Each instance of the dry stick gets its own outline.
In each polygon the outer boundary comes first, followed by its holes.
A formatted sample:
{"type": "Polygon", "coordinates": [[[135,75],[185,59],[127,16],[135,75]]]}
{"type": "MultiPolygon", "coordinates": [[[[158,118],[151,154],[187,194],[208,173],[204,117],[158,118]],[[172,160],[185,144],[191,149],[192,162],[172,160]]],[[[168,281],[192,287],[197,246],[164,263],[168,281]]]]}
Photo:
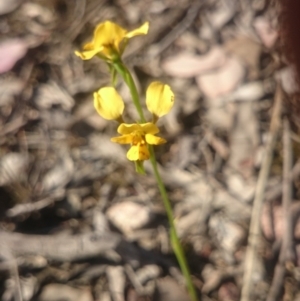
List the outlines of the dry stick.
{"type": "MultiPolygon", "coordinates": [[[[266,202],[271,202],[275,200],[281,196],[283,192],[283,187],[279,185],[276,183],[268,188],[266,192],[265,199],[266,202]]],[[[300,160],[298,159],[291,172],[290,173],[291,179],[292,181],[296,179],[300,176],[300,160]]]]}
{"type": "Polygon", "coordinates": [[[22,293],[20,280],[18,268],[16,260],[14,260],[10,272],[11,272],[11,276],[14,278],[16,290],[15,288],[15,301],[23,301],[23,297],[22,293]]]}
{"type": "MultiPolygon", "coordinates": [[[[48,259],[58,261],[74,261],[99,256],[104,254],[112,250],[116,250],[122,242],[122,237],[115,233],[105,233],[101,234],[93,233],[81,234],[70,236],[40,235],[29,235],[18,233],[12,233],[0,231],[0,258],[7,259],[15,258],[20,256],[33,255],[40,255],[48,259]]],[[[120,252],[121,258],[126,250],[121,250],[120,252]]]]}
{"type": "Polygon", "coordinates": [[[54,203],[55,202],[54,198],[48,197],[46,198],[45,198],[36,202],[31,203],[19,204],[7,210],[6,215],[8,217],[14,217],[18,216],[22,214],[26,214],[30,213],[34,211],[38,211],[54,203]]]}
{"type": "Polygon", "coordinates": [[[290,124],[287,118],[284,121],[284,130],[283,145],[284,149],[283,156],[284,154],[283,179],[283,198],[282,198],[285,227],[285,234],[283,238],[283,244],[282,246],[285,251],[283,255],[285,256],[284,260],[293,260],[294,255],[293,250],[293,223],[291,207],[292,205],[292,199],[293,189],[291,171],[293,167],[293,151],[291,141],[291,133],[290,124]]]}
{"type": "MultiPolygon", "coordinates": [[[[17,262],[15,258],[10,250],[2,246],[6,246],[4,242],[0,243],[0,259],[7,263],[6,268],[9,271],[10,275],[14,282],[14,300],[17,301],[23,301],[23,298],[21,288],[20,280],[17,262]]],[[[5,264],[3,266],[5,269],[5,264]]]]}
{"type": "Polygon", "coordinates": [[[265,189],[269,175],[270,168],[272,163],[273,151],[280,126],[280,120],[282,96],[282,92],[281,88],[278,83],[275,97],[275,101],[271,121],[268,140],[265,151],[261,169],[259,175],[255,193],[251,218],[248,240],[248,246],[247,248],[244,266],[244,273],[241,297],[241,301],[250,301],[250,294],[252,291],[252,278],[254,267],[256,261],[257,255],[257,249],[259,244],[260,232],[260,219],[264,197],[265,189]]]}
{"type": "Polygon", "coordinates": [[[282,202],[284,218],[284,229],[282,243],[280,251],[279,260],[276,266],[274,276],[271,287],[268,294],[267,301],[272,301],[277,300],[281,290],[285,274],[285,264],[286,260],[290,260],[292,255],[292,240],[293,230],[291,214],[292,194],[292,188],[291,173],[293,158],[291,143],[291,139],[290,126],[289,121],[285,118],[283,125],[284,125],[283,142],[283,193],[282,202]]]}

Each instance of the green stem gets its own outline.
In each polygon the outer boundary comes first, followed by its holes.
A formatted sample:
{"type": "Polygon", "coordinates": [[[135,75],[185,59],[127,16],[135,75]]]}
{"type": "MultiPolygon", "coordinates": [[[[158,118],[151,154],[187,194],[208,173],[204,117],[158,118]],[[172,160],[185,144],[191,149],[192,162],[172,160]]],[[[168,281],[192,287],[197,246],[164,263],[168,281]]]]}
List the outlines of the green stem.
{"type": "Polygon", "coordinates": [[[139,95],[135,84],[130,72],[129,71],[124,64],[120,61],[115,61],[113,64],[113,65],[115,69],[122,77],[126,83],[130,90],[133,101],[134,104],[140,117],[140,121],[143,123],[145,123],[146,122],[141,105],[139,99],[139,95]]]}
{"type": "MultiPolygon", "coordinates": [[[[159,189],[163,202],[166,212],[170,228],[170,238],[173,250],[177,259],[182,272],[185,278],[187,289],[189,294],[192,301],[197,301],[198,299],[195,289],[193,285],[190,272],[184,252],[176,231],[172,209],[165,187],[157,167],[157,163],[154,152],[153,147],[149,144],[150,159],[153,169],[154,173],[159,189]]],[[[122,77],[126,83],[130,90],[133,101],[138,113],[140,117],[141,122],[145,123],[146,122],[140,102],[139,95],[137,90],[133,79],[129,71],[121,61],[117,61],[112,64],[115,69],[122,77]]]]}
{"type": "Polygon", "coordinates": [[[153,148],[150,144],[149,148],[150,154],[150,159],[153,169],[156,180],[158,184],[159,189],[167,215],[170,228],[170,237],[173,250],[177,259],[182,272],[185,278],[187,288],[192,301],[196,301],[198,300],[196,292],[192,282],[191,275],[184,252],[176,231],[172,209],[166,190],[165,186],[158,170],[157,163],[154,152],[153,148]]]}

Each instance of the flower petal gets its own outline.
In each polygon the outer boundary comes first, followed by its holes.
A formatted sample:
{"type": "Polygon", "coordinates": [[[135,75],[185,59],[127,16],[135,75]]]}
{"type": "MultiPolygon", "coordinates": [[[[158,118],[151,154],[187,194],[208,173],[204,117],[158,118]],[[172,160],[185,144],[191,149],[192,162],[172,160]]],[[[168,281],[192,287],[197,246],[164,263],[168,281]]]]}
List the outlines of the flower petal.
{"type": "Polygon", "coordinates": [[[146,35],[148,33],[149,27],[149,22],[145,22],[143,25],[136,29],[132,31],[126,33],[128,34],[125,35],[126,39],[127,37],[128,39],[138,35],[146,35]]]}
{"type": "Polygon", "coordinates": [[[110,21],[108,21],[98,24],[94,31],[93,37],[92,41],[84,45],[84,51],[80,52],[76,50],[75,54],[84,60],[90,59],[97,54],[101,54],[100,57],[106,60],[113,60],[119,57],[123,52],[127,44],[128,39],[138,35],[143,35],[147,34],[149,27],[149,23],[145,22],[142,26],[134,30],[129,32],[120,26],[110,21]]]}
{"type": "Polygon", "coordinates": [[[142,128],[141,127],[139,124],[129,124],[123,123],[118,127],[117,132],[120,134],[125,135],[133,133],[135,131],[141,131],[142,128]]]}
{"type": "Polygon", "coordinates": [[[94,32],[94,36],[93,43],[95,48],[98,47],[96,48],[103,46],[107,47],[112,46],[110,47],[115,46],[117,51],[118,49],[119,51],[119,45],[120,43],[124,38],[127,32],[125,29],[114,23],[109,21],[105,21],[107,22],[100,23],[96,28],[94,32]]]}
{"type": "Polygon", "coordinates": [[[124,135],[117,137],[112,137],[111,140],[113,142],[121,144],[131,144],[132,142],[132,135],[128,134],[129,135],[124,135]]]}
{"type": "Polygon", "coordinates": [[[98,90],[99,91],[94,93],[94,106],[97,111],[104,119],[111,120],[115,120],[121,117],[122,114],[124,109],[124,103],[121,97],[113,87],[105,87],[98,90]]]}
{"type": "Polygon", "coordinates": [[[151,134],[155,134],[159,133],[159,129],[158,128],[154,123],[150,122],[148,123],[140,124],[141,127],[144,133],[151,134]]]}
{"type": "Polygon", "coordinates": [[[140,145],[135,145],[131,146],[131,147],[127,153],[127,156],[128,160],[133,161],[137,161],[137,160],[141,161],[148,160],[150,156],[149,151],[146,144],[138,144],[140,145]]]}
{"type": "Polygon", "coordinates": [[[154,82],[149,85],[149,86],[146,92],[146,104],[149,111],[153,114],[158,117],[160,117],[166,114],[170,111],[173,106],[174,102],[174,94],[169,86],[160,82],[154,82]]]}
{"type": "Polygon", "coordinates": [[[150,134],[146,134],[145,137],[146,142],[149,144],[154,145],[158,145],[163,144],[167,142],[166,140],[160,137],[155,136],[150,134]]]}
{"type": "Polygon", "coordinates": [[[88,60],[95,56],[98,53],[102,51],[103,47],[99,47],[101,48],[93,49],[89,50],[80,52],[79,51],[75,51],[75,55],[80,57],[83,60],[88,60]]]}

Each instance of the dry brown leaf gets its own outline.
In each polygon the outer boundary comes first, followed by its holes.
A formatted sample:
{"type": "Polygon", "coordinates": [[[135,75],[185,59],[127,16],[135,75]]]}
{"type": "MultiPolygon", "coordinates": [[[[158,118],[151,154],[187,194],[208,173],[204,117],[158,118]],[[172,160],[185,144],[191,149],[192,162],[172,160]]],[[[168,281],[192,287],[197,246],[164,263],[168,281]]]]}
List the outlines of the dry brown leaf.
{"type": "Polygon", "coordinates": [[[270,21],[268,20],[264,17],[257,17],[255,20],[253,25],[256,30],[256,31],[262,42],[267,48],[272,48],[276,42],[278,35],[277,31],[273,28],[272,27],[270,21]]]}
{"type": "Polygon", "coordinates": [[[0,74],[4,73],[10,70],[11,70],[18,60],[22,58],[27,52],[27,44],[24,40],[15,38],[16,39],[11,39],[4,41],[1,42],[0,47],[0,74]]]}
{"type": "Polygon", "coordinates": [[[43,84],[40,85],[35,102],[39,108],[44,109],[48,109],[52,107],[53,106],[59,105],[66,111],[70,111],[73,107],[75,103],[74,100],[66,90],[55,82],[54,81],[50,81],[49,83],[43,84]]]}
{"type": "Polygon", "coordinates": [[[233,254],[237,249],[246,236],[245,230],[237,224],[231,221],[227,218],[220,214],[216,214],[210,218],[209,222],[209,226],[211,233],[215,238],[220,247],[224,251],[229,254],[233,254]]]}
{"type": "Polygon", "coordinates": [[[0,163],[0,186],[3,185],[7,185],[19,180],[24,174],[29,162],[28,163],[28,158],[26,155],[18,153],[13,153],[13,152],[5,155],[1,158],[0,163]]]}
{"type": "Polygon", "coordinates": [[[224,48],[230,53],[237,56],[246,65],[249,70],[249,74],[248,76],[251,80],[256,79],[259,75],[259,61],[262,50],[262,45],[250,38],[245,36],[239,36],[229,40],[225,43],[224,48]]]}
{"type": "Polygon", "coordinates": [[[111,223],[123,232],[126,233],[130,232],[135,229],[138,229],[148,224],[151,219],[151,212],[148,207],[131,201],[125,201],[113,205],[108,209],[106,213],[111,223]]]}
{"type": "MultiPolygon", "coordinates": [[[[268,204],[266,204],[265,206],[264,204],[263,212],[261,217],[261,221],[262,231],[266,238],[270,240],[281,240],[284,232],[284,216],[283,209],[281,205],[276,204],[272,206],[268,204]]],[[[300,240],[300,218],[295,221],[294,235],[294,239],[300,240]]]]}
{"type": "Polygon", "coordinates": [[[172,76],[179,77],[185,77],[187,78],[196,76],[202,74],[206,72],[211,71],[224,65],[226,61],[226,55],[222,48],[218,47],[213,47],[209,52],[204,55],[198,56],[200,55],[194,55],[190,53],[184,52],[177,55],[168,59],[164,63],[163,61],[162,67],[166,73],[172,76]]]}
{"type": "Polygon", "coordinates": [[[280,81],[285,92],[289,94],[293,94],[299,91],[299,87],[296,77],[295,71],[293,67],[289,66],[290,67],[286,67],[280,70],[276,73],[276,78],[280,81]]]}
{"type": "Polygon", "coordinates": [[[90,301],[94,300],[89,289],[82,289],[76,288],[63,284],[52,283],[47,285],[43,288],[41,293],[38,299],[40,301],[55,301],[59,300],[72,301],[90,301]]]}
{"type": "Polygon", "coordinates": [[[230,154],[228,164],[232,169],[238,172],[246,178],[251,177],[254,171],[254,160],[256,151],[259,145],[259,128],[257,119],[257,115],[254,107],[251,102],[247,102],[243,103],[239,103],[236,107],[237,109],[235,117],[235,123],[230,134],[230,154]]]}
{"type": "Polygon", "coordinates": [[[0,0],[0,15],[3,15],[11,12],[15,10],[22,2],[22,0],[9,0],[11,1],[5,0],[0,0]]]}
{"type": "Polygon", "coordinates": [[[221,301],[238,301],[239,299],[239,290],[236,284],[232,282],[226,282],[222,284],[218,291],[218,300],[221,301]]]}
{"type": "Polygon", "coordinates": [[[240,84],[243,79],[245,75],[246,71],[243,65],[240,60],[234,57],[230,57],[227,61],[223,66],[214,72],[208,74],[204,74],[197,77],[196,81],[201,91],[209,98],[215,98],[220,96],[225,95],[231,92],[240,84]]]}
{"type": "Polygon", "coordinates": [[[11,104],[13,101],[15,96],[20,94],[24,88],[24,82],[17,78],[13,77],[14,78],[4,78],[0,80],[0,89],[1,93],[0,102],[0,107],[3,106],[11,104]]]}
{"type": "Polygon", "coordinates": [[[125,283],[126,281],[123,267],[121,266],[108,266],[106,270],[107,277],[112,299],[114,301],[125,301],[124,293],[125,289],[125,283]]]}
{"type": "Polygon", "coordinates": [[[74,163],[72,159],[66,151],[65,155],[64,153],[61,158],[59,158],[56,164],[52,169],[47,172],[42,181],[44,190],[48,191],[62,187],[64,187],[71,179],[73,175],[74,171],[74,163]]]}
{"type": "Polygon", "coordinates": [[[173,279],[169,277],[165,277],[167,278],[161,279],[157,282],[157,290],[153,299],[153,300],[160,301],[186,301],[190,300],[190,299],[184,289],[178,285],[178,283],[173,279]]]}

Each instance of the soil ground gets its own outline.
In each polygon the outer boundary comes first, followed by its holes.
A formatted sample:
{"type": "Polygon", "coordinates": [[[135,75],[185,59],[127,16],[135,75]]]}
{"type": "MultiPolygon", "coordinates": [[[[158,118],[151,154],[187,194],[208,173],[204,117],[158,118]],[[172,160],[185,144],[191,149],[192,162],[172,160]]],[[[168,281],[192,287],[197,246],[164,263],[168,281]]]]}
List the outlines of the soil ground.
{"type": "MultiPolygon", "coordinates": [[[[93,108],[93,92],[109,84],[111,79],[107,65],[99,59],[83,61],[73,53],[91,39],[96,25],[109,19],[131,31],[147,21],[151,24],[148,35],[131,38],[123,57],[135,78],[143,104],[148,85],[154,80],[169,84],[175,95],[175,104],[171,112],[159,120],[160,135],[169,142],[154,148],[174,211],[177,230],[185,250],[193,279],[200,300],[234,301],[239,300],[299,300],[300,265],[299,180],[300,166],[297,160],[300,139],[296,119],[287,103],[291,103],[297,90],[293,69],[280,50],[281,42],[278,22],[280,7],[275,1],[259,0],[208,0],[202,1],[108,0],[44,0],[12,1],[0,0],[0,256],[0,300],[75,301],[145,301],[183,301],[189,299],[184,287],[184,281],[170,245],[166,213],[149,163],[145,162],[146,175],[136,174],[134,164],[126,159],[127,146],[112,143],[109,138],[117,136],[117,123],[102,119],[93,108]]],[[[117,88],[126,103],[125,118],[127,122],[135,122],[137,117],[126,85],[118,78],[117,88]]]]}

